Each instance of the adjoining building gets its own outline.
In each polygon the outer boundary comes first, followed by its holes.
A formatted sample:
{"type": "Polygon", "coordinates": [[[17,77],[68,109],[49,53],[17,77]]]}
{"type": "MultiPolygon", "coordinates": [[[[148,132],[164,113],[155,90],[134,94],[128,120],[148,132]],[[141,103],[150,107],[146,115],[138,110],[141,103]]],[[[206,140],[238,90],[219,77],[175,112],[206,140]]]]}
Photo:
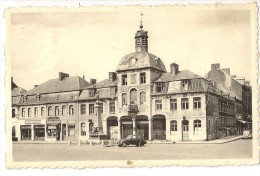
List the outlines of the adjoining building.
{"type": "Polygon", "coordinates": [[[135,52],[126,55],[120,60],[115,72],[109,72],[108,78],[99,82],[95,79],[91,79],[90,83],[79,77],[70,77],[66,74],[60,72],[59,79],[50,80],[38,86],[22,95],[18,105],[19,116],[18,119],[19,123],[15,125],[18,132],[17,135],[19,140],[27,139],[52,141],[69,139],[82,141],[91,140],[113,139],[115,140],[123,138],[130,134],[140,134],[147,140],[193,141],[204,140],[210,140],[229,135],[240,133],[244,127],[240,125],[247,119],[251,119],[251,89],[247,82],[243,84],[231,77],[223,71],[219,69],[219,65],[212,65],[212,69],[208,74],[206,79],[188,70],[180,70],[178,64],[174,63],[170,64],[170,72],[167,72],[166,68],[160,57],[148,52],[148,32],[143,29],[142,23],[139,30],[135,34],[135,52]]]}

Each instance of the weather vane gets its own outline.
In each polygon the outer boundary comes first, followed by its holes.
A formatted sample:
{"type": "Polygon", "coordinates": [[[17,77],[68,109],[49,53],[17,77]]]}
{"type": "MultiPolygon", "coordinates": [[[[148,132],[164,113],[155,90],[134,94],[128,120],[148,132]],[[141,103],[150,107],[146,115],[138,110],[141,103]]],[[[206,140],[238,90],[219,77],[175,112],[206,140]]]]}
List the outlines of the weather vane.
{"type": "Polygon", "coordinates": [[[142,19],[143,13],[141,11],[140,18],[140,29],[144,28],[143,27],[142,23],[142,19]]]}

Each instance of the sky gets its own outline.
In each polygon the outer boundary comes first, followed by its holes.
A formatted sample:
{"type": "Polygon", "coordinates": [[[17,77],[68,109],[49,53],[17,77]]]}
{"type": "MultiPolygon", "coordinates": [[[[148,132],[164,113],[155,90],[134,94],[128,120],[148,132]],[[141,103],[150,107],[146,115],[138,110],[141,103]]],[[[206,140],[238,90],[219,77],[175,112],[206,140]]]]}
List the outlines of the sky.
{"type": "Polygon", "coordinates": [[[16,12],[11,14],[8,29],[7,46],[8,44],[8,55],[11,60],[11,73],[15,83],[19,86],[28,90],[32,89],[34,85],[38,85],[50,79],[58,78],[58,73],[63,72],[67,73],[71,76],[81,76],[85,75],[85,79],[89,81],[90,78],[94,78],[100,81],[108,78],[108,72],[115,71],[120,60],[124,56],[135,51],[135,45],[134,36],[140,25],[140,12],[143,12],[143,29],[147,31],[149,37],[148,42],[149,47],[148,52],[158,56],[165,64],[167,71],[170,71],[170,64],[174,62],[179,64],[179,70],[189,70],[204,77],[210,69],[212,63],[220,63],[221,68],[231,68],[231,75],[245,76],[246,80],[250,80],[250,60],[251,54],[250,41],[250,11],[233,9],[229,10],[216,6],[209,9],[194,8],[158,7],[152,7],[106,7],[73,9],[73,13],[70,9],[58,9],[50,11],[42,9],[29,12],[27,11],[16,12]]]}

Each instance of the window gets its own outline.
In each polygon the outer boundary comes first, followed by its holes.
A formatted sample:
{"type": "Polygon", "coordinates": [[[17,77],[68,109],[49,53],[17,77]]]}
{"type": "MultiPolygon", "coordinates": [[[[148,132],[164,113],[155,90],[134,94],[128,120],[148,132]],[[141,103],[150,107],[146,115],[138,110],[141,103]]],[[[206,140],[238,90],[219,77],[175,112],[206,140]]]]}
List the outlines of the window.
{"type": "Polygon", "coordinates": [[[127,85],[127,75],[122,75],[122,85],[127,85]]]}
{"type": "Polygon", "coordinates": [[[198,134],[201,130],[201,120],[194,120],[194,134],[198,134]]]}
{"type": "Polygon", "coordinates": [[[161,93],[162,91],[162,83],[157,83],[156,86],[156,92],[161,93]]]}
{"type": "Polygon", "coordinates": [[[155,100],[155,106],[156,110],[162,110],[162,100],[155,100]]]}
{"type": "Polygon", "coordinates": [[[94,104],[89,104],[89,114],[94,114],[94,104]]]}
{"type": "Polygon", "coordinates": [[[59,107],[57,105],[55,108],[55,116],[59,116],[59,107]]]}
{"type": "Polygon", "coordinates": [[[25,117],[25,108],[22,108],[22,117],[25,117]]]}
{"type": "Polygon", "coordinates": [[[41,116],[44,117],[45,115],[45,108],[43,107],[41,107],[41,116]]]}
{"type": "Polygon", "coordinates": [[[193,100],[193,108],[196,109],[200,109],[201,107],[201,98],[199,97],[194,97],[193,100]]]}
{"type": "Polygon", "coordinates": [[[81,108],[81,114],[86,114],[86,105],[85,104],[81,104],[80,108],[81,106],[80,110],[81,108]]]}
{"type": "Polygon", "coordinates": [[[51,116],[52,114],[52,107],[48,107],[48,116],[51,116]]]}
{"type": "Polygon", "coordinates": [[[95,97],[95,93],[96,93],[95,89],[89,89],[89,97],[95,97]]]}
{"type": "Polygon", "coordinates": [[[38,117],[38,107],[35,107],[34,110],[34,116],[37,117],[38,117]]]}
{"type": "Polygon", "coordinates": [[[141,105],[145,103],[146,101],[146,92],[141,92],[140,95],[140,103],[141,105]]]}
{"type": "Polygon", "coordinates": [[[16,117],[15,116],[15,109],[12,109],[12,118],[16,117]]]}
{"type": "Polygon", "coordinates": [[[62,115],[66,115],[66,106],[64,104],[62,107],[62,115]]]}
{"type": "Polygon", "coordinates": [[[111,113],[115,113],[115,102],[110,102],[109,106],[110,112],[111,113]]]}
{"type": "Polygon", "coordinates": [[[28,117],[31,117],[31,108],[28,108],[28,117]]]}
{"type": "Polygon", "coordinates": [[[177,99],[170,99],[170,110],[177,110],[177,99]]]}
{"type": "Polygon", "coordinates": [[[100,113],[103,113],[103,103],[98,104],[100,105],[100,113]]]}
{"type": "Polygon", "coordinates": [[[38,93],[36,96],[36,101],[39,102],[40,102],[40,95],[38,93]]]}
{"type": "Polygon", "coordinates": [[[130,104],[137,104],[137,91],[134,87],[132,90],[131,88],[130,95],[130,104]]]}
{"type": "Polygon", "coordinates": [[[177,122],[178,121],[174,120],[170,122],[170,134],[175,134],[177,131],[177,122]]]}
{"type": "Polygon", "coordinates": [[[86,123],[82,122],[84,123],[81,123],[81,136],[86,136],[86,123]]]}
{"type": "Polygon", "coordinates": [[[186,89],[188,89],[188,85],[189,81],[187,80],[182,80],[182,87],[186,89]]]}
{"type": "Polygon", "coordinates": [[[73,105],[69,105],[69,115],[73,115],[74,114],[74,110],[73,105]]]}
{"type": "Polygon", "coordinates": [[[146,82],[146,73],[144,72],[145,73],[140,73],[140,82],[141,84],[145,84],[146,82]]]}
{"type": "Polygon", "coordinates": [[[189,109],[189,107],[188,98],[183,98],[182,97],[181,102],[182,107],[180,108],[185,109],[189,109]]]}
{"type": "Polygon", "coordinates": [[[127,93],[123,93],[122,96],[122,105],[127,105],[127,93]]]}

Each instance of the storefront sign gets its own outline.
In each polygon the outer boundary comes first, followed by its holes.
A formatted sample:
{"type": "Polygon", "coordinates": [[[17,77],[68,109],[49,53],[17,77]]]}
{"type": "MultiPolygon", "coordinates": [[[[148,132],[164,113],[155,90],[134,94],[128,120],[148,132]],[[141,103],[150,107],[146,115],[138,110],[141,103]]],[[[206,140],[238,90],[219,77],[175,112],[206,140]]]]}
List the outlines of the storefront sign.
{"type": "Polygon", "coordinates": [[[25,124],[41,124],[41,120],[25,120],[25,124]]]}
{"type": "Polygon", "coordinates": [[[58,124],[62,122],[59,120],[49,120],[48,119],[47,124],[58,124]]]}
{"type": "Polygon", "coordinates": [[[75,125],[76,121],[74,120],[68,120],[68,125],[75,125]]]}

